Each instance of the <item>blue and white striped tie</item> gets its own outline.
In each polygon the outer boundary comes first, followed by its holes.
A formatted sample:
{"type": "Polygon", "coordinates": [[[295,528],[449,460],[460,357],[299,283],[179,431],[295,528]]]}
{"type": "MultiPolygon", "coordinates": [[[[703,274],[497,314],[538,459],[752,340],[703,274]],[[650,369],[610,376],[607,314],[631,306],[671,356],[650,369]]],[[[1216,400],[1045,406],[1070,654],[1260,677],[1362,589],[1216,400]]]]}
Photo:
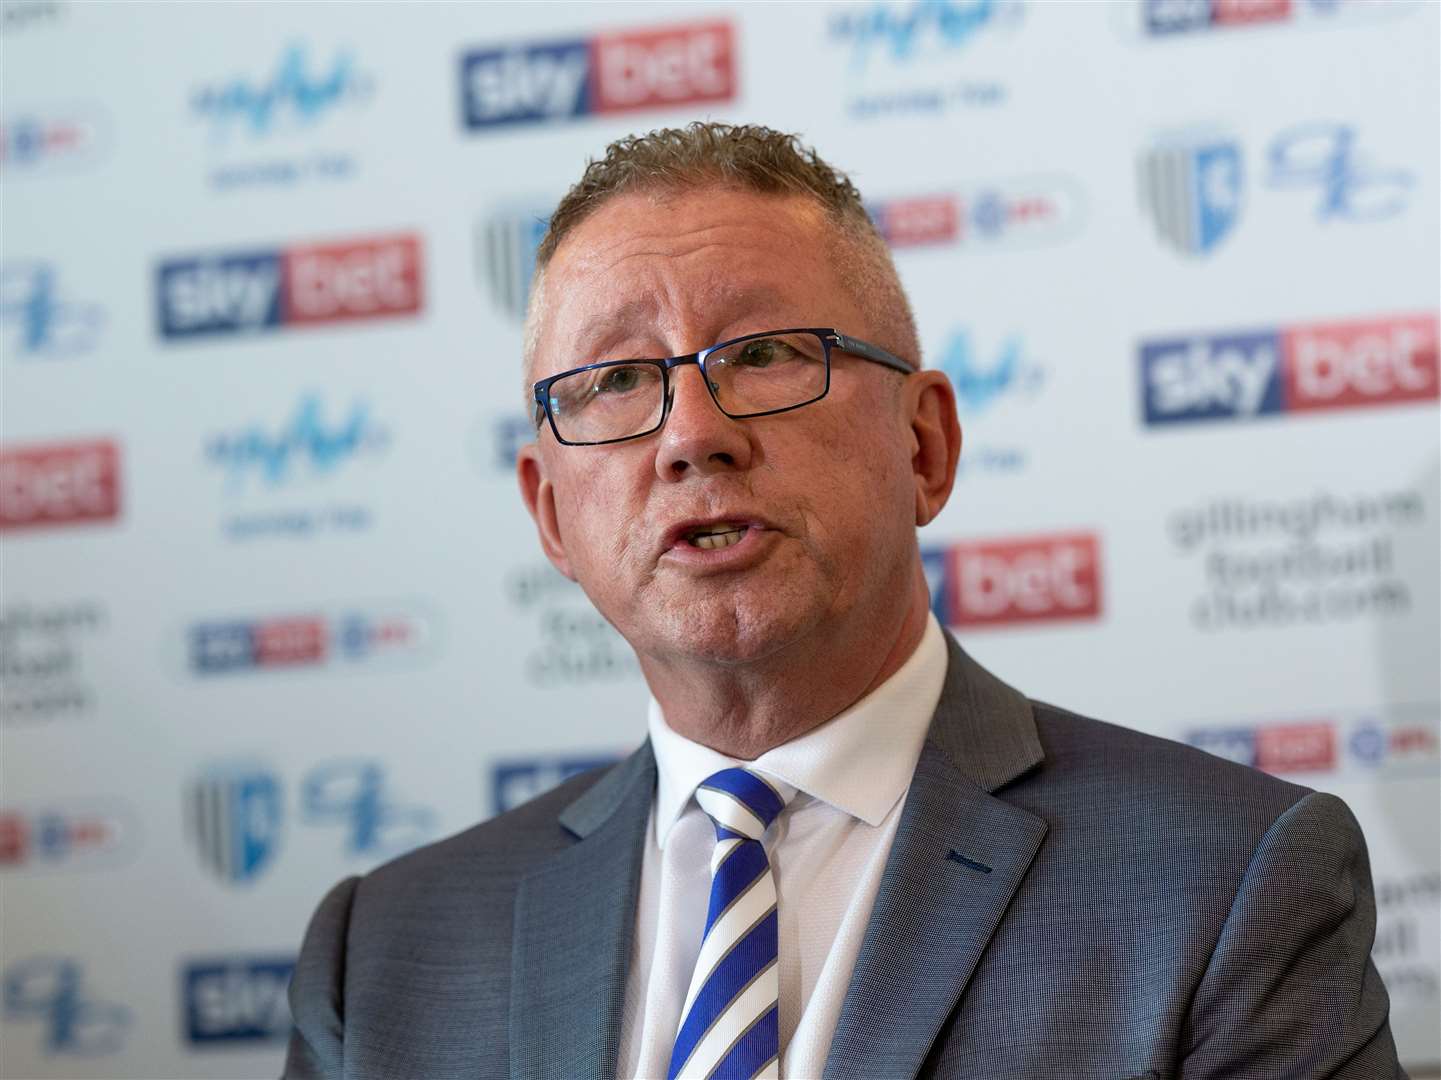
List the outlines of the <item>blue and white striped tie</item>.
{"type": "Polygon", "coordinates": [[[711,862],[713,879],[704,937],[686,999],[667,1077],[733,1080],[779,1076],[777,893],[774,880],[761,838],[796,790],[742,768],[727,768],[706,779],[696,791],[696,800],[715,824],[717,839],[711,862]]]}

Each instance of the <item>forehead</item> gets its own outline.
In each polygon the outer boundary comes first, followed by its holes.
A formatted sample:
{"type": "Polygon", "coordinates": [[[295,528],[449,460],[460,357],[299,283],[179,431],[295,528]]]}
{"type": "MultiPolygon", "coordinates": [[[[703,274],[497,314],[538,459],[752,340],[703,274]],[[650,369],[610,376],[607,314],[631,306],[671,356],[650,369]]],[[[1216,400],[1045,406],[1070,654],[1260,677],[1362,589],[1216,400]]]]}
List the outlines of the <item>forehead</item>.
{"type": "Polygon", "coordinates": [[[545,314],[537,340],[538,375],[599,358],[624,345],[686,353],[714,342],[720,334],[796,324],[793,319],[844,321],[850,307],[837,311],[842,296],[835,264],[835,229],[817,202],[804,196],[708,189],[677,194],[631,193],[613,198],[578,226],[560,246],[545,272],[545,314]]]}

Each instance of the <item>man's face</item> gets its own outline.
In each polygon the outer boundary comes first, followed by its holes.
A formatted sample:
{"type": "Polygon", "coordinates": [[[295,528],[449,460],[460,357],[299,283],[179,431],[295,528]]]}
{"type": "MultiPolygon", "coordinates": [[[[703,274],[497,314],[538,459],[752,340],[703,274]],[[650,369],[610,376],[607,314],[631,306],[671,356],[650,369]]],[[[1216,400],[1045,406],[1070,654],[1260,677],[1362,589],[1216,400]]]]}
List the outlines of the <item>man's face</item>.
{"type": "MultiPolygon", "coordinates": [[[[823,400],[791,413],[734,421],[718,411],[694,365],[672,370],[673,406],[661,431],[639,439],[603,446],[559,446],[547,426],[520,455],[519,480],[547,553],[559,570],[574,579],[642,657],[738,662],[764,659],[844,621],[853,628],[888,611],[911,589],[916,567],[916,495],[905,375],[834,351],[830,392],[823,400]],[[696,546],[696,528],[743,528],[740,540],[728,547],[696,546]]],[[[535,351],[533,380],[593,361],[676,356],[751,332],[802,326],[834,327],[861,339],[878,338],[836,270],[836,247],[822,210],[806,198],[707,189],[663,198],[638,193],[614,198],[567,236],[545,271],[543,316],[535,351]]]]}

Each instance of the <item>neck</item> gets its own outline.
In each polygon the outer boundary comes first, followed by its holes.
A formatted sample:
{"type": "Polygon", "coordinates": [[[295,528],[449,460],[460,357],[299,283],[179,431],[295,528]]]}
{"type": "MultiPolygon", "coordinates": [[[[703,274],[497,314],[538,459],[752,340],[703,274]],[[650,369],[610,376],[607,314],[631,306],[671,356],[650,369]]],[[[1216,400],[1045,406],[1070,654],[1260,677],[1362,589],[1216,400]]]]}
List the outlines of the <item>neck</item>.
{"type": "Polygon", "coordinates": [[[918,572],[905,603],[894,612],[828,633],[808,636],[755,663],[731,665],[640,657],[643,672],[669,727],[680,735],[746,762],[823,724],[866,696],[888,679],[909,659],[922,640],[928,620],[929,600],[924,575],[918,572]]]}

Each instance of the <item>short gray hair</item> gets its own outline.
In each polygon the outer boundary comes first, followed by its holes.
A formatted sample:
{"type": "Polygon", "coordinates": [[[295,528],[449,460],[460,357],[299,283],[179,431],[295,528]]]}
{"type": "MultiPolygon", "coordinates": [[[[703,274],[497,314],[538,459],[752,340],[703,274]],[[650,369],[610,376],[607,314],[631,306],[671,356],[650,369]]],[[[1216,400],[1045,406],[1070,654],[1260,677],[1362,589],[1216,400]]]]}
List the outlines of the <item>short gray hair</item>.
{"type": "Polygon", "coordinates": [[[544,311],[543,286],[547,266],[566,237],[610,199],[627,193],[647,191],[677,192],[717,186],[777,195],[802,195],[812,199],[825,211],[848,258],[842,259],[841,276],[879,332],[880,344],[920,367],[920,350],[914,317],[885,242],[864,207],[859,191],[847,176],[800,142],[798,137],[758,125],[738,125],[696,121],[682,128],[665,128],[611,142],[602,158],[590,160],[580,180],[566,193],[551,216],[547,232],[537,250],[524,336],[525,371],[530,372],[544,311]]]}

